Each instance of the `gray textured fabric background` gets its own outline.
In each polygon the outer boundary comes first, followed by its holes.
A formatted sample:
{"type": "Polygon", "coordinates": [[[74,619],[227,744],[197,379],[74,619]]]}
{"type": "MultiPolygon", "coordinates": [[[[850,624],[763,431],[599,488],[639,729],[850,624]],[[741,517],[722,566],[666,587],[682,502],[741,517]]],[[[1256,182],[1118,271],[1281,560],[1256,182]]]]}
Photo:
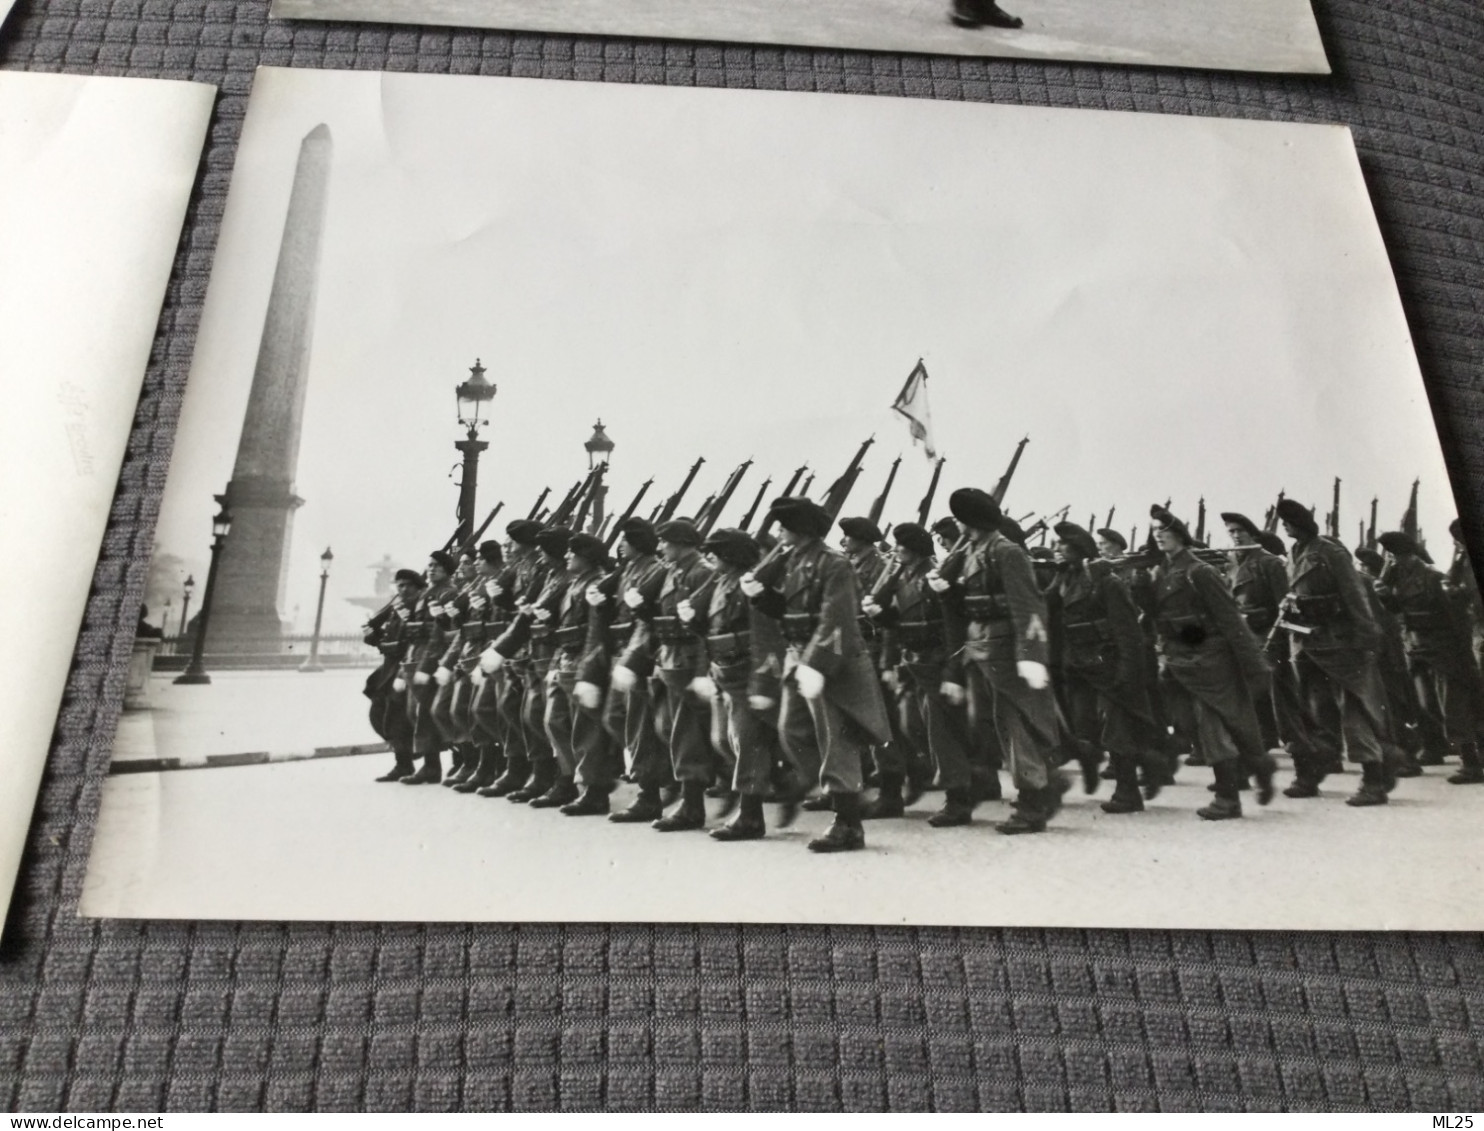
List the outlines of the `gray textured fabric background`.
{"type": "Polygon", "coordinates": [[[972,1109],[1484,1109],[1484,940],[1470,936],[690,927],[418,926],[85,922],[74,918],[172,438],[253,67],[267,64],[790,89],[1344,123],[1355,129],[1475,546],[1484,547],[1484,440],[1480,439],[1484,288],[1484,11],[1475,0],[1315,0],[1335,77],[1305,79],[352,25],[269,23],[266,0],[22,0],[0,33],[0,67],[200,79],[222,91],[116,500],[0,959],[0,1101],[22,1109],[972,1109]]]}

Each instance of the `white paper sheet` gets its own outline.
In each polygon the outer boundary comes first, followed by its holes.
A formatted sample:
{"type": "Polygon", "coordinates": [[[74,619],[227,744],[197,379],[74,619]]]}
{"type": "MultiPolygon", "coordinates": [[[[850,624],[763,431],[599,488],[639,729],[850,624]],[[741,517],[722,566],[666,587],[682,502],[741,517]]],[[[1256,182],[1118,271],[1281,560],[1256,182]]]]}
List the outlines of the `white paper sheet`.
{"type": "Polygon", "coordinates": [[[733,0],[727,3],[699,3],[691,0],[389,0],[274,0],[271,15],[284,18],[355,20],[856,49],[1065,60],[1274,72],[1329,73],[1330,69],[1309,0],[1119,0],[1001,0],[1001,8],[1024,22],[1021,28],[959,27],[949,20],[949,0],[733,0]]]}
{"type": "Polygon", "coordinates": [[[0,399],[0,548],[11,596],[0,611],[0,712],[6,734],[0,746],[0,892],[7,904],[12,889],[212,108],[214,87],[193,83],[0,72],[0,399]]]}
{"type": "MultiPolygon", "coordinates": [[[[617,511],[651,475],[650,504],[671,493],[698,454],[708,459],[685,506],[694,507],[744,458],[755,463],[723,525],[734,523],[766,474],[774,493],[807,460],[819,495],[867,435],[877,438],[846,513],[865,513],[897,453],[904,455],[885,521],[913,520],[932,469],[888,407],[918,356],[932,374],[935,437],[948,458],[934,519],[956,486],[992,487],[1022,435],[1032,439],[1006,500],[1013,515],[1095,514],[1143,537],[1155,501],[1192,521],[1204,498],[1214,545],[1227,545],[1220,510],[1261,515],[1280,493],[1324,507],[1341,475],[1346,542],[1376,497],[1383,530],[1396,524],[1418,477],[1420,525],[1445,564],[1455,503],[1393,275],[1346,128],[788,93],[270,69],[259,72],[247,115],[155,544],[158,552],[202,560],[216,495],[232,479],[297,167],[307,148],[333,142],[302,432],[291,471],[297,508],[279,615],[315,609],[322,546],[335,547],[325,618],[353,630],[377,559],[419,569],[452,530],[456,384],[479,355],[495,384],[477,506],[524,516],[543,485],[560,492],[587,468],[583,444],[599,416],[613,440],[609,503],[617,511]]],[[[163,758],[199,768],[116,774],[108,780],[81,911],[95,916],[336,919],[779,921],[1189,928],[1478,929],[1478,824],[1484,787],[1450,787],[1438,771],[1403,781],[1386,807],[1349,809],[1358,773],[1331,778],[1319,800],[1251,801],[1242,821],[1201,822],[1211,771],[1189,768],[1142,813],[1114,817],[1077,791],[1044,836],[999,837],[1004,804],[983,804],[972,828],[931,829],[932,793],[906,819],[867,822],[867,851],[822,858],[804,849],[827,813],[743,845],[374,780],[391,756],[313,757],[372,741],[360,668],[309,674],[286,668],[214,671],[211,687],[174,687],[162,673],[154,714],[131,720],[124,759],[163,758]]]]}

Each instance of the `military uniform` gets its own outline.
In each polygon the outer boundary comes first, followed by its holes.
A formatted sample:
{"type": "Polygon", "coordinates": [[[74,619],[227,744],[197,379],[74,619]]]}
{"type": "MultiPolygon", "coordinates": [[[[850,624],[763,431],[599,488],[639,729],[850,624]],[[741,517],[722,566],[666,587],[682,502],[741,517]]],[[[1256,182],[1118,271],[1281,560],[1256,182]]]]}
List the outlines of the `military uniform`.
{"type": "Polygon", "coordinates": [[[399,593],[367,623],[364,639],[366,643],[377,647],[382,656],[382,663],[367,679],[363,692],[370,701],[370,721],[373,729],[391,748],[395,759],[394,770],[378,780],[394,781],[414,774],[413,729],[408,712],[406,688],[396,689],[407,644],[405,624],[412,611],[399,593]]]}
{"type": "Polygon", "coordinates": [[[446,741],[438,729],[433,716],[433,703],[438,687],[432,678],[447,643],[448,630],[443,608],[457,597],[456,589],[447,582],[430,585],[423,591],[405,625],[407,645],[400,674],[407,686],[408,719],[412,727],[414,756],[423,758],[423,766],[418,774],[404,780],[408,783],[437,782],[442,778],[441,753],[446,741]]]}
{"type": "Polygon", "coordinates": [[[1050,655],[1047,606],[1028,553],[996,528],[1001,516],[990,495],[962,488],[949,499],[955,515],[967,527],[959,565],[951,570],[947,560],[939,575],[951,585],[945,607],[949,646],[963,674],[956,682],[966,685],[970,733],[993,729],[1018,791],[1014,817],[996,827],[1005,833],[1040,832],[1059,808],[1066,785],[1060,773],[1062,735],[1055,697],[1050,686],[1032,687],[1021,674],[1021,664],[1034,665],[1049,675],[1050,655]]]}
{"type": "Polygon", "coordinates": [[[1282,746],[1300,760],[1313,758],[1308,726],[1291,660],[1291,647],[1287,632],[1274,631],[1288,587],[1287,562],[1255,544],[1234,550],[1228,579],[1242,617],[1253,634],[1264,643],[1265,654],[1274,667],[1267,688],[1254,698],[1264,745],[1269,750],[1282,746]]]}
{"type": "Polygon", "coordinates": [[[1163,779],[1165,765],[1154,744],[1156,724],[1147,694],[1143,660],[1144,637],[1139,624],[1139,614],[1126,585],[1108,561],[1094,560],[1067,562],[1048,592],[1061,652],[1062,689],[1068,725],[1076,741],[1099,756],[1103,750],[1109,752],[1117,785],[1113,799],[1102,807],[1109,812],[1130,812],[1144,808],[1139,788],[1140,768],[1146,759],[1154,759],[1145,776],[1152,788],[1163,779]]]}
{"type": "Polygon", "coordinates": [[[1359,804],[1382,804],[1393,781],[1385,768],[1382,741],[1387,725],[1384,690],[1375,657],[1382,638],[1348,550],[1320,535],[1312,525],[1296,526],[1286,519],[1295,535],[1289,565],[1289,594],[1285,601],[1286,620],[1304,631],[1293,632],[1294,667],[1313,728],[1314,761],[1295,759],[1296,782],[1284,793],[1298,797],[1316,795],[1328,760],[1344,754],[1363,765],[1363,788],[1349,801],[1359,804]]]}
{"type": "MultiPolygon", "coordinates": [[[[475,713],[483,728],[498,734],[503,745],[506,768],[493,784],[480,792],[482,796],[498,797],[511,795],[526,786],[531,775],[533,753],[539,753],[526,729],[522,710],[530,677],[527,661],[515,649],[511,659],[496,672],[486,674],[484,686],[475,705],[475,713]]],[[[513,627],[520,605],[540,595],[548,567],[543,557],[533,544],[513,540],[514,547],[503,569],[496,575],[490,596],[488,641],[498,642],[513,627]]]]}
{"type": "MultiPolygon", "coordinates": [[[[967,714],[962,706],[949,703],[942,694],[942,684],[955,678],[940,599],[928,584],[928,575],[937,565],[932,557],[926,556],[896,571],[889,586],[876,599],[881,611],[876,619],[883,631],[882,670],[894,673],[897,732],[903,738],[887,749],[895,751],[902,745],[927,756],[954,809],[947,820],[939,814],[929,820],[936,824],[965,823],[957,818],[972,811],[976,781],[997,781],[981,750],[970,744],[967,714]],[[977,753],[980,765],[973,764],[977,753]]],[[[906,776],[909,768],[899,756],[888,763],[891,773],[906,776]]]]}
{"type": "MultiPolygon", "coordinates": [[[[655,726],[654,695],[650,682],[651,671],[636,671],[637,680],[630,689],[610,691],[605,701],[603,721],[609,732],[621,745],[627,770],[641,789],[655,792],[672,780],[667,744],[661,741],[655,726]]],[[[624,601],[624,595],[632,589],[642,596],[641,610],[655,610],[665,578],[665,566],[656,555],[650,552],[636,554],[606,579],[602,587],[612,607],[611,619],[605,630],[611,653],[617,657],[629,651],[640,615],[624,601]]]]}

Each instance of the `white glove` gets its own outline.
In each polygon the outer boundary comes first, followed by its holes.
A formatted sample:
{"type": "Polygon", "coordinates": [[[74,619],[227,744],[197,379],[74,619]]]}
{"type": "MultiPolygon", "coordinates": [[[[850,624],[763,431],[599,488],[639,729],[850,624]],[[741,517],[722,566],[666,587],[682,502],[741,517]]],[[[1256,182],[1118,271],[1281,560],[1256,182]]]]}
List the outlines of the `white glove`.
{"type": "Polygon", "coordinates": [[[774,709],[777,705],[776,700],[770,697],[761,695],[750,695],[748,701],[751,709],[760,712],[765,712],[774,709]]]}
{"type": "Polygon", "coordinates": [[[445,616],[446,606],[442,604],[430,604],[428,607],[430,615],[434,617],[440,617],[445,616]]]}
{"type": "Polygon", "coordinates": [[[613,666],[611,677],[611,684],[614,689],[622,693],[626,693],[630,691],[636,686],[638,677],[633,670],[621,664],[613,666]]]}
{"type": "Polygon", "coordinates": [[[448,685],[453,681],[453,674],[451,670],[444,666],[440,666],[434,673],[434,679],[441,688],[448,685]]]}
{"type": "Polygon", "coordinates": [[[487,674],[494,674],[500,671],[505,662],[505,657],[491,645],[482,653],[479,666],[482,671],[487,674]]]}
{"type": "Polygon", "coordinates": [[[588,681],[577,681],[574,686],[574,695],[581,707],[588,710],[596,710],[601,702],[603,693],[600,687],[588,681]]]}
{"type": "Polygon", "coordinates": [[[867,597],[862,602],[861,608],[863,613],[868,616],[873,617],[879,616],[882,612],[882,608],[872,597],[867,597]]]}
{"type": "Polygon", "coordinates": [[[799,690],[805,699],[817,699],[823,694],[825,683],[825,677],[822,673],[810,666],[802,663],[794,669],[794,676],[799,690]]]}
{"type": "Polygon", "coordinates": [[[504,592],[504,587],[495,580],[492,579],[485,582],[484,588],[486,594],[489,598],[494,599],[496,595],[504,592]]]}
{"type": "Polygon", "coordinates": [[[688,690],[700,698],[708,702],[713,701],[718,691],[713,680],[703,675],[694,679],[688,684],[688,690]]]}
{"type": "Polygon", "coordinates": [[[550,620],[552,613],[550,609],[543,607],[533,609],[533,616],[535,620],[543,624],[550,620]]]}
{"type": "Polygon", "coordinates": [[[750,598],[756,597],[766,589],[765,585],[756,579],[755,575],[749,572],[743,575],[740,581],[740,587],[743,593],[750,598]]]}
{"type": "Polygon", "coordinates": [[[395,693],[404,693],[407,689],[407,682],[403,677],[399,676],[393,680],[393,689],[395,693]]]}
{"type": "Polygon", "coordinates": [[[1050,681],[1048,669],[1045,665],[1035,661],[1022,660],[1017,662],[1016,668],[1018,676],[1033,690],[1042,690],[1048,687],[1050,681]]]}
{"type": "Polygon", "coordinates": [[[951,583],[941,577],[942,576],[935,570],[930,572],[925,576],[929,586],[934,592],[941,593],[945,592],[951,588],[951,583]]]}
{"type": "Polygon", "coordinates": [[[637,609],[645,604],[645,598],[641,591],[634,587],[630,587],[624,592],[623,599],[628,608],[637,609]]]}
{"type": "Polygon", "coordinates": [[[694,620],[696,615],[696,611],[692,603],[687,599],[679,602],[676,607],[678,616],[681,621],[688,623],[694,620]]]}
{"type": "Polygon", "coordinates": [[[413,682],[416,686],[425,686],[430,683],[431,679],[429,674],[423,671],[419,671],[414,674],[413,682]]]}
{"type": "Polygon", "coordinates": [[[593,607],[598,607],[605,603],[607,599],[606,595],[595,585],[588,587],[585,594],[586,600],[589,605],[593,607]]]}
{"type": "Polygon", "coordinates": [[[485,674],[481,668],[477,667],[470,672],[470,680],[475,687],[481,687],[486,683],[486,678],[485,674]]]}
{"type": "Polygon", "coordinates": [[[545,680],[545,686],[549,689],[553,689],[558,687],[560,683],[559,673],[554,669],[547,673],[545,680]]]}
{"type": "Polygon", "coordinates": [[[881,679],[882,683],[894,693],[899,692],[901,687],[900,678],[896,671],[887,671],[882,674],[881,679]]]}
{"type": "Polygon", "coordinates": [[[966,696],[965,688],[961,685],[950,681],[943,681],[940,685],[939,694],[953,706],[960,706],[965,702],[966,696]]]}

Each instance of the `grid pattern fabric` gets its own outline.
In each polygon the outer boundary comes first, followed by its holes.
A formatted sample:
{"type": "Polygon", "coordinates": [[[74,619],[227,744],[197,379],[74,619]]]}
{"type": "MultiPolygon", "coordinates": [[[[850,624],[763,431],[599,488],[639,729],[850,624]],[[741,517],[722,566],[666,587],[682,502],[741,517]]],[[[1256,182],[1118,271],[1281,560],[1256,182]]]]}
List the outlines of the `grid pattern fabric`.
{"type": "Polygon", "coordinates": [[[1478,936],[663,926],[353,925],[91,922],[74,917],[179,407],[253,69],[260,64],[799,90],[1348,124],[1355,131],[1474,545],[1484,543],[1484,9],[1472,0],[1314,0],[1335,76],[1298,78],[410,27],[269,22],[266,0],[21,0],[0,33],[0,67],[204,80],[222,90],[137,414],[0,958],[0,1104],[28,1110],[741,1109],[1479,1110],[1484,1107],[1484,942],[1478,936]]]}

